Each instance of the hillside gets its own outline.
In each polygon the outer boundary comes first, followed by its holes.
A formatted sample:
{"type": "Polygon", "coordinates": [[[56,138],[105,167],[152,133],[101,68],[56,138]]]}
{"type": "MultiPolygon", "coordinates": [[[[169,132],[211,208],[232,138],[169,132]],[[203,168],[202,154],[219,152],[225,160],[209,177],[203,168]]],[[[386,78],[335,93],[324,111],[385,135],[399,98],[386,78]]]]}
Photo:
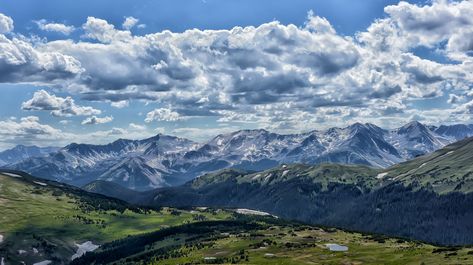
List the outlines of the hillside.
{"type": "Polygon", "coordinates": [[[214,215],[211,211],[198,213],[193,213],[165,208],[155,210],[138,208],[116,199],[112,199],[101,195],[86,192],[77,188],[47,180],[41,180],[19,172],[2,172],[0,176],[0,258],[6,265],[23,263],[30,264],[48,260],[58,264],[68,263],[79,250],[104,244],[104,243],[134,235],[153,231],[172,226],[196,221],[195,216],[203,216],[209,220],[218,220],[230,218],[230,214],[223,212],[214,215]]]}
{"type": "Polygon", "coordinates": [[[140,197],[141,193],[121,186],[118,184],[113,182],[97,180],[90,183],[82,187],[83,190],[93,193],[100,194],[110,197],[115,198],[119,198],[125,201],[130,202],[136,200],[140,197]]]}
{"type": "Polygon", "coordinates": [[[473,195],[470,191],[470,179],[473,162],[473,137],[451,145],[432,154],[383,170],[359,166],[335,165],[331,164],[315,166],[297,165],[283,165],[274,169],[254,173],[240,170],[225,170],[219,173],[207,174],[179,187],[165,188],[146,193],[145,199],[141,203],[148,205],[238,207],[260,210],[285,218],[303,221],[311,223],[369,232],[373,232],[405,237],[441,244],[453,245],[462,244],[473,244],[473,224],[469,221],[473,219],[473,195]]]}
{"type": "Polygon", "coordinates": [[[441,194],[446,194],[452,192],[469,193],[473,192],[473,138],[468,138],[445,147],[431,154],[425,155],[404,163],[399,164],[389,168],[383,172],[380,178],[387,183],[392,182],[401,182],[407,185],[415,185],[429,189],[441,194]]]}

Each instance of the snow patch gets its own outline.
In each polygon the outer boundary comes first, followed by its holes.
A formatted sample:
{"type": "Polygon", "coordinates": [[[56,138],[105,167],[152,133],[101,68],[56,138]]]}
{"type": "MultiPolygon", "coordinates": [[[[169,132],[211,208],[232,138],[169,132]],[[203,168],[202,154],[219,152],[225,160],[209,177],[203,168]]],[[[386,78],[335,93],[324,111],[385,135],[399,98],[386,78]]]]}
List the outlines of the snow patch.
{"type": "Polygon", "coordinates": [[[285,172],[284,170],[281,176],[283,177],[288,174],[286,173],[289,173],[289,170],[285,170],[285,172]]]}
{"type": "Polygon", "coordinates": [[[249,215],[267,216],[268,216],[272,215],[266,212],[259,211],[247,209],[237,209],[236,212],[240,214],[249,215]]]}
{"type": "Polygon", "coordinates": [[[34,183],[42,186],[47,186],[47,184],[42,182],[37,181],[33,181],[34,183]]]}
{"type": "Polygon", "coordinates": [[[1,265],[5,265],[4,260],[4,258],[2,256],[0,263],[1,265]]]}
{"type": "Polygon", "coordinates": [[[2,174],[8,176],[16,178],[21,178],[23,177],[17,174],[10,173],[4,172],[2,172],[2,174]]]}
{"type": "Polygon", "coordinates": [[[48,265],[52,263],[52,261],[48,260],[47,260],[40,262],[32,264],[35,265],[48,265]]]}
{"type": "Polygon", "coordinates": [[[3,243],[4,237],[4,236],[0,234],[0,244],[3,243]]]}
{"type": "Polygon", "coordinates": [[[348,251],[348,247],[346,246],[335,244],[325,244],[325,245],[330,251],[341,252],[348,251]]]}
{"type": "Polygon", "coordinates": [[[256,174],[253,178],[252,176],[252,180],[259,179],[257,178],[261,177],[261,174],[256,174]]]}
{"type": "Polygon", "coordinates": [[[75,254],[71,257],[71,260],[73,260],[82,256],[88,252],[91,252],[99,248],[99,245],[96,245],[91,242],[92,241],[88,241],[82,244],[75,244],[78,248],[78,249],[75,254]]]}
{"type": "Polygon", "coordinates": [[[27,253],[27,251],[23,250],[18,250],[18,254],[21,255],[27,253]]]}
{"type": "Polygon", "coordinates": [[[271,179],[272,174],[273,173],[270,173],[265,176],[264,181],[267,181],[270,177],[271,179]]]}
{"type": "Polygon", "coordinates": [[[385,177],[388,173],[389,172],[385,172],[383,173],[379,173],[376,177],[376,179],[381,179],[385,177]]]}

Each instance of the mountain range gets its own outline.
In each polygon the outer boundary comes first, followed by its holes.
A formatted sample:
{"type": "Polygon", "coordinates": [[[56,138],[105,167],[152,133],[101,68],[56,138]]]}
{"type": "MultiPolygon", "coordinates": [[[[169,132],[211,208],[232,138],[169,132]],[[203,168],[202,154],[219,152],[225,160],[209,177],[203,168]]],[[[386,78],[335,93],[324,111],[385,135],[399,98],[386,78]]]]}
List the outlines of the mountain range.
{"type": "Polygon", "coordinates": [[[203,174],[230,167],[245,170],[263,170],[287,163],[319,164],[324,163],[355,164],[379,168],[385,168],[393,165],[439,149],[449,144],[473,135],[473,125],[427,126],[417,122],[411,122],[399,128],[387,130],[372,124],[356,123],[344,128],[333,128],[297,134],[278,134],[262,130],[245,130],[219,135],[204,144],[185,139],[161,134],[142,140],[131,140],[121,139],[105,145],[71,144],[47,155],[28,157],[19,156],[3,167],[24,171],[36,176],[80,186],[99,180],[113,182],[127,188],[140,191],[182,184],[203,174]]]}

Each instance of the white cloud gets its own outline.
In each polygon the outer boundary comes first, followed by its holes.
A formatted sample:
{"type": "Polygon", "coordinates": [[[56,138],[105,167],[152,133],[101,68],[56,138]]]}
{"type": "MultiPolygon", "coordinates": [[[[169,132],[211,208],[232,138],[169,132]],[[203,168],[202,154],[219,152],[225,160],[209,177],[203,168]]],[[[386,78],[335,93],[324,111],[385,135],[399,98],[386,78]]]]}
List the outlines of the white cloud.
{"type": "Polygon", "coordinates": [[[120,100],[122,101],[112,102],[111,101],[111,106],[117,108],[121,109],[122,108],[128,107],[129,105],[129,101],[125,100],[120,100]]]}
{"type": "Polygon", "coordinates": [[[72,33],[75,29],[75,27],[73,26],[63,24],[59,23],[55,23],[46,21],[45,19],[43,19],[34,22],[37,24],[38,28],[44,31],[55,32],[61,33],[65,35],[68,35],[72,33]]]}
{"type": "Polygon", "coordinates": [[[468,0],[458,1],[435,0],[429,5],[420,6],[401,1],[398,5],[386,6],[385,11],[389,16],[388,20],[397,28],[400,39],[399,41],[404,43],[404,47],[411,47],[422,46],[438,48],[451,58],[457,60],[465,60],[469,56],[465,54],[473,52],[473,42],[470,40],[473,35],[473,1],[468,0]],[[441,47],[443,43],[447,43],[446,48],[441,47]]]}
{"type": "Polygon", "coordinates": [[[145,125],[141,125],[133,123],[130,123],[129,125],[130,129],[135,130],[141,131],[145,131],[147,129],[145,125]]]}
{"type": "Polygon", "coordinates": [[[3,34],[8,33],[12,31],[14,27],[13,22],[13,20],[9,17],[1,13],[0,14],[0,34],[3,34]]]}
{"type": "Polygon", "coordinates": [[[131,40],[131,35],[129,31],[121,31],[115,29],[114,25],[110,24],[105,20],[92,17],[88,17],[86,23],[82,27],[85,32],[85,37],[97,40],[104,43],[109,43],[113,41],[127,41],[131,40]]]}
{"type": "Polygon", "coordinates": [[[149,123],[156,120],[159,121],[176,121],[182,118],[178,115],[180,114],[167,108],[157,108],[152,111],[147,113],[146,117],[145,122],[149,123]]]}
{"type": "Polygon", "coordinates": [[[140,20],[136,18],[129,16],[131,17],[126,17],[125,20],[122,25],[123,29],[128,30],[129,30],[135,26],[139,21],[140,20]]]}
{"type": "Polygon", "coordinates": [[[43,84],[48,84],[52,85],[57,84],[64,84],[63,80],[67,79],[71,79],[75,77],[83,71],[80,62],[71,56],[65,55],[56,51],[43,51],[32,45],[28,40],[17,38],[10,39],[5,36],[0,34],[0,68],[0,82],[5,83],[20,83],[43,84]]]}
{"type": "Polygon", "coordinates": [[[32,111],[50,111],[53,116],[65,117],[76,116],[87,116],[101,113],[101,111],[92,107],[88,106],[80,106],[75,104],[74,100],[70,97],[63,98],[55,96],[54,94],[50,94],[44,90],[36,91],[31,99],[27,101],[22,103],[22,109],[32,111]]]}
{"type": "Polygon", "coordinates": [[[112,116],[108,116],[102,117],[90,116],[92,117],[88,117],[80,123],[83,125],[92,125],[108,123],[114,120],[112,116]]]}
{"type": "Polygon", "coordinates": [[[153,102],[162,106],[172,106],[172,110],[164,108],[147,113],[146,123],[154,120],[175,121],[197,116],[215,117],[221,124],[236,122],[246,125],[295,129],[329,123],[340,125],[356,118],[382,121],[399,119],[411,115],[413,111],[424,112],[419,117],[435,120],[435,115],[416,108],[412,102],[451,94],[450,106],[441,117],[447,120],[452,120],[458,99],[464,95],[463,101],[470,101],[473,79],[472,46],[471,45],[473,1],[433,1],[424,5],[402,2],[385,8],[386,16],[373,22],[367,29],[351,37],[339,35],[327,19],[309,13],[306,23],[300,26],[283,24],[275,21],[256,26],[236,27],[226,30],[202,30],[194,29],[181,32],[164,31],[140,36],[133,35],[128,29],[139,26],[131,17],[121,30],[103,19],[89,17],[83,27],[85,40],[60,40],[35,44],[30,40],[3,37],[8,47],[28,48],[30,57],[13,52],[8,60],[0,57],[0,82],[47,84],[82,93],[82,98],[93,101],[102,101],[119,108],[127,107],[130,100],[140,100],[146,103],[153,102]],[[415,49],[424,45],[433,53],[457,60],[453,64],[446,60],[433,61],[418,55],[415,49]],[[50,63],[51,59],[38,60],[37,58],[50,58],[53,54],[59,58],[50,63]],[[44,74],[39,70],[54,64],[44,74]],[[11,66],[3,71],[3,65],[11,66]]]}
{"type": "Polygon", "coordinates": [[[55,141],[60,141],[70,137],[70,135],[58,129],[56,129],[49,125],[41,124],[38,117],[34,116],[28,116],[22,118],[18,121],[9,119],[11,120],[0,121],[0,142],[5,143],[26,144],[43,143],[49,143],[54,144],[55,141]]]}

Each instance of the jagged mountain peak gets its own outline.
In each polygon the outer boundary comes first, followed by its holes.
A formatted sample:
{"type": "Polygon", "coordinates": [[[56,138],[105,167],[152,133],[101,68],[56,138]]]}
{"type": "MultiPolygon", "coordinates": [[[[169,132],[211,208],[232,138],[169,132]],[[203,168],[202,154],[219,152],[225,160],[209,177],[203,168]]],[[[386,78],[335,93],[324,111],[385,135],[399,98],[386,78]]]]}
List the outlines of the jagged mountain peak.
{"type": "Polygon", "coordinates": [[[417,135],[430,132],[429,128],[423,124],[417,121],[412,121],[399,128],[397,130],[399,134],[406,134],[417,135]]]}

